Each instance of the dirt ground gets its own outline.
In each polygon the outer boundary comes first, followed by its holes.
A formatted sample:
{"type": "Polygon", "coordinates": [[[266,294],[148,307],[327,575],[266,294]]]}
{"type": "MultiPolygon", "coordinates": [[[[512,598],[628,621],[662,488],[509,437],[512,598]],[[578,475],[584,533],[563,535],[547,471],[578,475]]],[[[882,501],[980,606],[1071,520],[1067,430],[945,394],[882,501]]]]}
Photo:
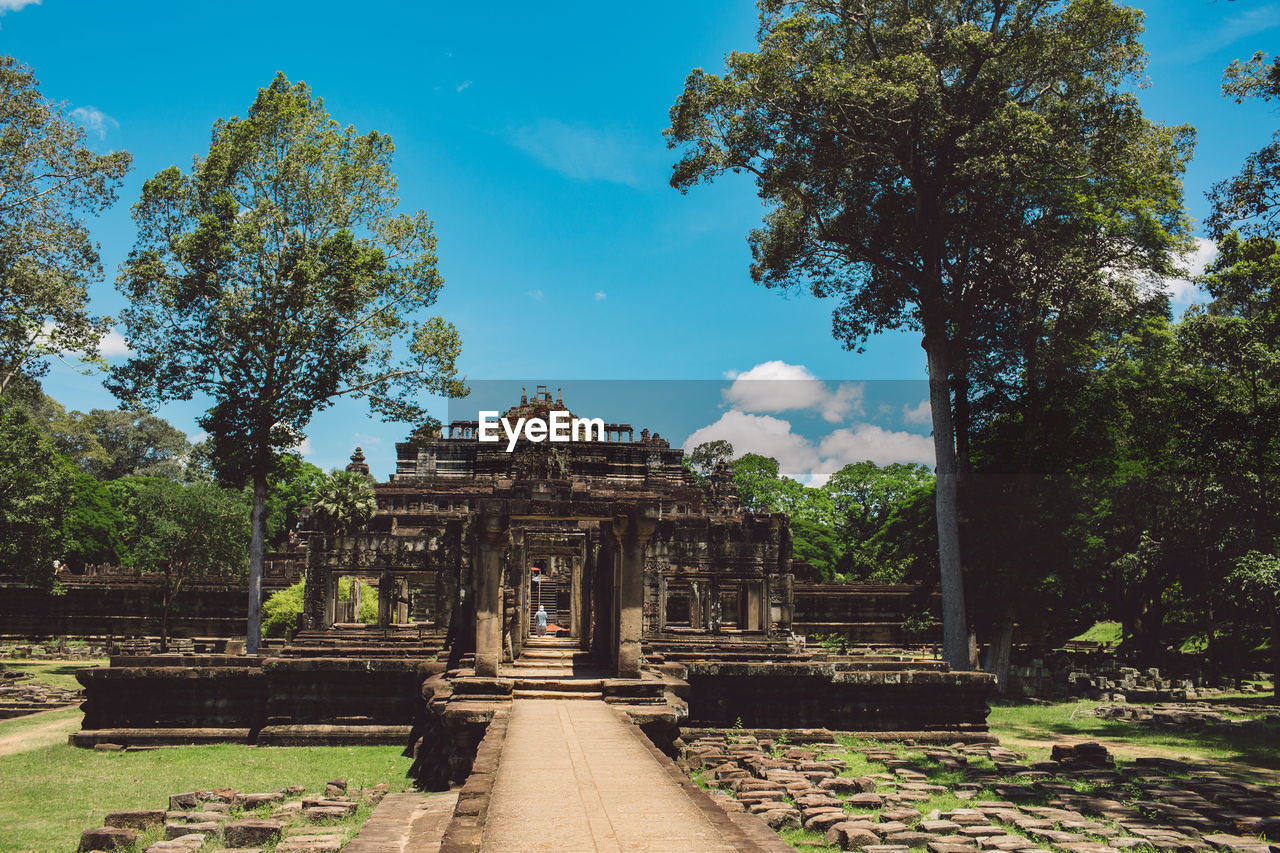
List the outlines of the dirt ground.
{"type": "Polygon", "coordinates": [[[73,706],[42,712],[18,718],[24,724],[17,731],[9,732],[0,729],[0,756],[12,754],[59,743],[65,743],[68,735],[79,730],[83,715],[73,706]]]}

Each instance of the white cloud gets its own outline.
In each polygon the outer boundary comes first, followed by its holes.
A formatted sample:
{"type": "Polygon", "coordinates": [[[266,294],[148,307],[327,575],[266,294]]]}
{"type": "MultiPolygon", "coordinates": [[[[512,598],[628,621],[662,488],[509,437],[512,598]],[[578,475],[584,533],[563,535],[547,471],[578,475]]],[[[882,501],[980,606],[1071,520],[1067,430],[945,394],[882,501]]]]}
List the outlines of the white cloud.
{"type": "Polygon", "coordinates": [[[552,119],[542,119],[532,125],[520,129],[513,134],[512,142],[542,165],[574,181],[603,181],[633,186],[640,184],[636,165],[642,154],[642,148],[631,133],[617,128],[598,128],[582,123],[567,123],[552,119]]]}
{"type": "Polygon", "coordinates": [[[1191,279],[1203,273],[1205,268],[1217,255],[1216,244],[1205,238],[1196,238],[1196,247],[1181,259],[1188,272],[1188,278],[1172,278],[1163,280],[1163,285],[1175,306],[1184,307],[1203,294],[1191,279]]]}
{"type": "Polygon", "coordinates": [[[601,301],[607,298],[607,293],[603,291],[596,291],[593,298],[597,301],[601,301]]]}
{"type": "Polygon", "coordinates": [[[713,423],[694,431],[682,445],[686,453],[704,442],[722,439],[731,442],[737,457],[749,452],[775,458],[779,463],[780,474],[813,486],[821,486],[834,473],[847,464],[869,460],[881,465],[897,462],[919,462],[932,465],[934,460],[932,441],[928,436],[902,431],[893,431],[871,424],[862,424],[836,430],[815,443],[793,431],[790,423],[784,419],[730,410],[713,423]]]}
{"type": "MultiPolygon", "coordinates": [[[[109,329],[99,342],[98,355],[104,358],[112,358],[130,355],[132,351],[124,337],[114,329],[109,329]]],[[[42,346],[47,346],[51,343],[50,337],[56,325],[51,321],[46,320],[42,326],[42,331],[37,343],[42,346]]],[[[65,356],[77,356],[81,355],[81,350],[61,350],[58,355],[65,356]]]]}
{"type": "Polygon", "coordinates": [[[19,11],[29,5],[40,5],[41,0],[0,0],[0,16],[11,11],[19,11]]]}
{"type": "Polygon", "coordinates": [[[100,341],[99,354],[105,358],[122,357],[130,355],[132,351],[124,337],[113,328],[100,341]]]}
{"type": "Polygon", "coordinates": [[[459,84],[456,88],[456,92],[461,93],[472,85],[472,80],[467,80],[459,84]]]}
{"type": "Polygon", "coordinates": [[[909,404],[903,406],[903,419],[906,423],[919,424],[931,424],[932,420],[930,401],[926,399],[913,406],[909,404]]]}
{"type": "Polygon", "coordinates": [[[96,134],[100,140],[105,138],[108,130],[118,129],[119,125],[116,120],[95,107],[91,106],[78,107],[71,111],[71,116],[89,131],[96,134]]]}
{"type": "Polygon", "coordinates": [[[684,443],[682,448],[687,452],[705,442],[722,439],[731,442],[736,456],[752,453],[775,458],[779,463],[781,475],[797,479],[806,477],[819,466],[819,457],[816,449],[808,439],[793,432],[789,421],[765,415],[758,415],[737,411],[727,411],[715,422],[692,433],[684,443]]]}
{"type": "Polygon", "coordinates": [[[1262,5],[1243,8],[1238,13],[1225,16],[1217,27],[1211,31],[1197,34],[1197,38],[1187,40],[1180,51],[1179,57],[1185,61],[1195,61],[1208,56],[1246,37],[1253,37],[1280,25],[1280,4],[1268,3],[1262,5]]]}
{"type": "Polygon", "coordinates": [[[545,301],[545,296],[542,290],[538,289],[528,290],[527,294],[530,298],[540,302],[545,301]]]}
{"type": "Polygon", "coordinates": [[[305,458],[313,457],[314,453],[311,442],[310,437],[305,437],[291,449],[305,458]]]}
{"type": "Polygon", "coordinates": [[[788,411],[811,410],[819,412],[827,422],[837,422],[850,415],[863,414],[864,385],[857,383],[843,383],[831,391],[825,382],[816,378],[806,367],[776,360],[759,364],[743,373],[729,375],[735,381],[724,393],[725,399],[736,409],[743,411],[777,413],[788,411]]]}
{"type": "Polygon", "coordinates": [[[825,463],[824,470],[833,473],[847,464],[870,460],[881,466],[896,462],[918,462],[932,466],[934,462],[933,440],[928,436],[904,431],[892,431],[873,424],[858,424],[853,427],[836,430],[821,440],[818,450],[825,463]]]}

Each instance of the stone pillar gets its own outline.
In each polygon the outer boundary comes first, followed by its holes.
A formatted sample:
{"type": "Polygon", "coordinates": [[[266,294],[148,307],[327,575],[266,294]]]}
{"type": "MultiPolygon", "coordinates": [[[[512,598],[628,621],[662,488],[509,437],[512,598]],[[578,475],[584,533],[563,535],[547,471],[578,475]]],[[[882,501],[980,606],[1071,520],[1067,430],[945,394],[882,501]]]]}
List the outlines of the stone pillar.
{"type": "Polygon", "coordinates": [[[338,575],[331,573],[326,576],[325,583],[324,614],[322,627],[326,629],[332,628],[335,621],[338,596],[338,575]]]}
{"type": "Polygon", "coordinates": [[[529,628],[531,608],[530,594],[531,576],[528,557],[526,552],[523,528],[516,528],[511,531],[513,554],[514,578],[509,579],[510,583],[515,584],[516,620],[511,636],[513,660],[520,657],[529,634],[529,628]]]}
{"type": "Polygon", "coordinates": [[[742,585],[740,594],[742,597],[740,606],[742,610],[745,623],[739,626],[742,630],[753,631],[762,631],[764,598],[762,594],[763,588],[763,583],[749,582],[742,585]]]}
{"type": "Polygon", "coordinates": [[[566,559],[570,567],[570,635],[579,640],[583,634],[581,617],[582,609],[580,601],[583,586],[582,581],[583,564],[580,558],[575,556],[566,559]]]}
{"type": "Polygon", "coordinates": [[[387,628],[391,622],[391,608],[394,596],[393,578],[388,570],[380,573],[378,588],[378,624],[380,628],[387,628]]]}
{"type": "Polygon", "coordinates": [[[395,587],[397,592],[396,611],[397,615],[396,622],[402,625],[408,624],[410,613],[410,586],[407,578],[401,577],[396,579],[395,587]]]}
{"type": "Polygon", "coordinates": [[[475,565],[475,593],[474,602],[476,618],[475,675],[485,677],[497,677],[502,649],[501,570],[502,547],[506,532],[502,517],[492,514],[483,514],[476,521],[477,542],[475,565]]]}
{"type": "Polygon", "coordinates": [[[645,547],[656,526],[656,513],[651,507],[641,506],[635,515],[618,517],[614,522],[614,532],[619,544],[619,555],[615,591],[617,619],[616,627],[617,637],[615,664],[618,676],[624,678],[640,678],[642,662],[643,605],[644,591],[644,559],[645,547]]]}

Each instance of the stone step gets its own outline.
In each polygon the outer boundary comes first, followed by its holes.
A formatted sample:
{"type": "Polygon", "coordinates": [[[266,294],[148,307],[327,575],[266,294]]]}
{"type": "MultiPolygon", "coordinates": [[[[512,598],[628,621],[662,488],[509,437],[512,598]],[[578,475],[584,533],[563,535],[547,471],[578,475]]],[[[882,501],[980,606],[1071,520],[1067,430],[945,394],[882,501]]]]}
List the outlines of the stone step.
{"type": "Polygon", "coordinates": [[[517,678],[515,680],[515,691],[526,690],[553,690],[563,692],[602,692],[605,678],[585,678],[581,679],[567,678],[517,678]]]}
{"type": "Polygon", "coordinates": [[[599,691],[586,691],[539,689],[515,689],[512,694],[513,698],[553,700],[603,700],[603,693],[599,691]]]}

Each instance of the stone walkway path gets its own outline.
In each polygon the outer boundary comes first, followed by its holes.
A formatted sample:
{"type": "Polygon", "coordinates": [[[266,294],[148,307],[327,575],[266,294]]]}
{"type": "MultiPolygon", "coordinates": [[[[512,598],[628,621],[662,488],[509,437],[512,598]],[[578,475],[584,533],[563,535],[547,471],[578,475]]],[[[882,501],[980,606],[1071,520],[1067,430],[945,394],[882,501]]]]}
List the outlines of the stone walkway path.
{"type": "Polygon", "coordinates": [[[621,721],[612,707],[597,701],[514,700],[483,836],[483,850],[504,853],[517,850],[598,851],[698,851],[702,853],[733,853],[738,849],[712,821],[642,743],[637,730],[621,721]]]}

